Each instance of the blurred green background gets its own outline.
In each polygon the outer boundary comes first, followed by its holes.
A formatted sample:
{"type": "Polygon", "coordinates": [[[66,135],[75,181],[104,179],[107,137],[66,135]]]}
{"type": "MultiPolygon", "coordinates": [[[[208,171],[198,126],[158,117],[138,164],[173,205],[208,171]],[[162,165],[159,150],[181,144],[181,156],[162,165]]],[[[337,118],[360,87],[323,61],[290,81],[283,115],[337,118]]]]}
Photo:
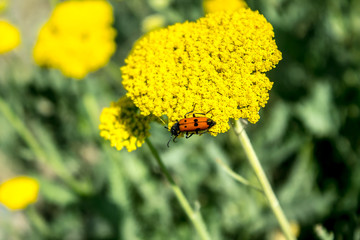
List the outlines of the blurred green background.
{"type": "MultiPolygon", "coordinates": [[[[19,174],[36,177],[41,185],[39,202],[25,211],[11,212],[0,206],[0,239],[194,239],[198,239],[196,233],[159,170],[146,145],[133,152],[117,151],[100,137],[98,127],[101,109],[125,94],[119,69],[136,39],[142,36],[143,20],[154,14],[163,17],[165,25],[198,19],[204,15],[201,0],[134,0],[110,1],[114,9],[117,51],[107,66],[81,81],[65,78],[58,70],[37,68],[32,59],[32,51],[39,29],[51,14],[51,1],[39,0],[10,0],[8,11],[0,15],[19,27],[22,34],[22,45],[10,54],[0,56],[0,97],[10,111],[0,111],[0,181],[19,174]]],[[[260,112],[261,118],[257,125],[248,124],[246,129],[274,189],[289,220],[300,229],[299,239],[320,239],[314,229],[318,223],[337,239],[360,239],[360,108],[360,0],[323,0],[319,1],[301,0],[247,1],[251,9],[260,11],[274,27],[276,41],[284,59],[268,75],[274,84],[267,107],[260,112]]],[[[236,182],[226,174],[215,160],[220,158],[235,171],[257,185],[256,178],[233,131],[214,137],[206,135],[183,139],[167,148],[169,134],[161,125],[153,123],[151,130],[151,140],[190,202],[201,207],[201,212],[213,239],[281,239],[277,223],[264,197],[259,193],[236,182]]]]}

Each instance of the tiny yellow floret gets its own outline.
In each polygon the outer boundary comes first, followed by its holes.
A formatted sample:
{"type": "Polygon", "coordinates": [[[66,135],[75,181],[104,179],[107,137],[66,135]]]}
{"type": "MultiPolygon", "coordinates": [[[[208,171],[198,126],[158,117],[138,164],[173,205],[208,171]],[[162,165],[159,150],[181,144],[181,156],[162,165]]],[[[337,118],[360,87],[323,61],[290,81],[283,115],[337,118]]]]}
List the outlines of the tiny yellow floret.
{"type": "Polygon", "coordinates": [[[145,18],[142,22],[142,31],[145,33],[161,28],[165,26],[165,21],[166,21],[164,17],[160,14],[154,14],[145,18]]]}
{"type": "Polygon", "coordinates": [[[5,20],[0,20],[0,54],[2,54],[10,51],[17,47],[20,43],[21,42],[21,38],[19,30],[14,26],[5,20]]]}
{"type": "Polygon", "coordinates": [[[0,203],[7,207],[8,209],[13,210],[20,210],[26,208],[30,204],[35,203],[37,199],[39,190],[39,183],[35,179],[25,176],[19,176],[8,180],[4,182],[0,186],[0,203]]]}
{"type": "Polygon", "coordinates": [[[241,8],[247,8],[248,6],[245,0],[203,0],[203,4],[204,12],[207,13],[211,13],[221,11],[233,11],[237,10],[241,8]]]}
{"type": "Polygon", "coordinates": [[[93,72],[106,65],[116,48],[115,42],[116,30],[110,26],[113,22],[113,14],[111,5],[106,1],[99,0],[95,1],[88,1],[65,1],[57,5],[48,21],[41,29],[36,43],[34,48],[33,55],[35,62],[39,65],[59,69],[66,76],[78,79],[84,78],[89,72],[93,72]]]}
{"type": "Polygon", "coordinates": [[[141,115],[139,110],[133,103],[130,98],[125,96],[121,98],[116,102],[111,102],[111,106],[103,109],[100,118],[100,123],[99,127],[100,131],[100,136],[105,139],[110,141],[112,147],[116,147],[117,150],[121,150],[124,146],[130,152],[141,146],[149,135],[150,123],[153,117],[149,116],[145,116],[141,115]]]}
{"type": "Polygon", "coordinates": [[[232,11],[211,13],[195,22],[187,22],[151,32],[136,42],[131,52],[125,61],[126,65],[121,68],[124,86],[134,103],[145,116],[152,114],[158,117],[165,115],[169,118],[169,128],[178,120],[182,119],[187,112],[191,111],[195,108],[194,112],[203,113],[209,112],[207,116],[217,123],[211,130],[212,136],[229,130],[229,119],[236,119],[243,118],[254,124],[260,119],[259,110],[267,103],[272,85],[265,73],[273,68],[281,59],[281,54],[276,45],[272,26],[259,12],[244,8],[236,11],[232,11]]]}

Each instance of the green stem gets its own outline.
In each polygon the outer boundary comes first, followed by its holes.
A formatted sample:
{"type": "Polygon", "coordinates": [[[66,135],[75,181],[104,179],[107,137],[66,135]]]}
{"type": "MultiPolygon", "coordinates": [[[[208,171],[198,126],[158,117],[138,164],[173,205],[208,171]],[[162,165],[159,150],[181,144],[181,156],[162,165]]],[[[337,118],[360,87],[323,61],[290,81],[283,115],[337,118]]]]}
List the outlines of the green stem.
{"type": "Polygon", "coordinates": [[[149,139],[145,140],[157,162],[158,163],[161,170],[169,182],[173,191],[179,202],[193,224],[198,233],[203,240],[210,240],[210,237],[199,211],[195,211],[193,210],[185,196],[181,190],[176,184],[166,167],[162,161],[157,151],[152,144],[149,139]]]}
{"type": "Polygon", "coordinates": [[[63,163],[60,156],[57,154],[53,154],[55,153],[55,149],[52,151],[53,155],[49,154],[45,151],[43,149],[36,137],[32,134],[21,119],[21,118],[16,115],[2,98],[0,98],[0,110],[17,132],[27,144],[34,154],[36,159],[41,162],[51,167],[51,168],[56,174],[76,191],[82,194],[89,194],[90,190],[88,185],[78,181],[73,178],[63,163]]]}
{"type": "Polygon", "coordinates": [[[29,219],[32,226],[40,233],[42,237],[47,238],[51,237],[50,231],[47,225],[45,220],[42,217],[36,210],[34,206],[31,205],[30,207],[29,205],[25,211],[29,219]]]}
{"type": "Polygon", "coordinates": [[[269,182],[259,161],[257,156],[247,135],[239,119],[235,123],[235,131],[244,149],[250,164],[252,167],[264,191],[265,195],[269,202],[270,206],[278,221],[283,232],[288,240],[294,240],[295,238],[291,231],[290,225],[275,195],[269,182]]]}
{"type": "Polygon", "coordinates": [[[14,113],[8,105],[4,100],[0,98],[0,110],[3,114],[8,120],[18,133],[24,140],[29,146],[37,158],[41,161],[46,161],[46,155],[40,145],[33,136],[20,119],[14,113]]]}
{"type": "Polygon", "coordinates": [[[217,163],[221,166],[228,175],[237,181],[249,187],[262,193],[264,193],[263,190],[253,185],[246,179],[240,175],[235,172],[220,159],[216,159],[217,163]]]}
{"type": "Polygon", "coordinates": [[[88,114],[89,120],[94,133],[98,136],[98,132],[99,132],[98,128],[99,122],[99,107],[94,96],[90,94],[87,93],[82,96],[84,106],[88,114]]]}

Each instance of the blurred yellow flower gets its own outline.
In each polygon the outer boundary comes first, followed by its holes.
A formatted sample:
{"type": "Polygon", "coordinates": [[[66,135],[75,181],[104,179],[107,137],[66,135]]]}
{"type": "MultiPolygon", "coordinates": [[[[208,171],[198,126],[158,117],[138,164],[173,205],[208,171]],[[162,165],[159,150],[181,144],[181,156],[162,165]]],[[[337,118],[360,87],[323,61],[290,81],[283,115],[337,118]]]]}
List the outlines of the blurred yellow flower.
{"type": "Polygon", "coordinates": [[[281,53],[276,46],[272,25],[260,14],[249,9],[240,9],[234,12],[218,12],[209,14],[195,22],[187,22],[151,32],[138,41],[125,61],[126,65],[121,68],[124,86],[134,103],[145,116],[152,114],[158,117],[165,115],[169,118],[169,127],[195,107],[195,112],[202,113],[210,112],[207,116],[217,123],[211,130],[214,136],[218,133],[225,132],[229,129],[229,118],[236,119],[245,118],[254,124],[259,120],[259,109],[265,106],[269,97],[268,91],[272,88],[272,84],[264,73],[275,67],[281,59],[281,53]]]}
{"type": "MultiPolygon", "coordinates": [[[[269,239],[272,240],[285,240],[287,239],[283,232],[279,230],[273,231],[270,235],[269,239]]],[[[295,222],[291,222],[290,225],[290,229],[293,235],[297,237],[299,236],[300,232],[300,226],[299,224],[295,222]]]]}
{"type": "Polygon", "coordinates": [[[115,29],[111,27],[113,20],[113,14],[111,5],[106,1],[97,0],[99,1],[66,1],[57,5],[48,21],[42,28],[40,32],[34,48],[33,55],[35,61],[38,65],[52,67],[61,70],[65,76],[81,79],[85,77],[88,73],[96,70],[106,65],[113,53],[115,52],[116,46],[114,39],[116,35],[115,29]]]}
{"type": "Polygon", "coordinates": [[[112,102],[111,106],[103,109],[100,118],[100,123],[99,127],[100,131],[100,136],[107,140],[110,140],[111,146],[116,148],[117,150],[121,150],[124,146],[130,152],[141,146],[149,135],[150,123],[153,118],[150,116],[144,116],[139,113],[139,109],[134,105],[130,98],[126,97],[122,97],[116,102],[112,102]]]}
{"type": "Polygon", "coordinates": [[[4,182],[0,185],[0,203],[1,203],[11,210],[18,210],[23,209],[32,203],[36,202],[38,196],[39,188],[39,183],[35,179],[25,176],[19,176],[8,180],[4,182]]]}
{"type": "Polygon", "coordinates": [[[205,13],[209,13],[221,11],[233,11],[237,10],[241,8],[246,8],[248,7],[247,3],[243,0],[203,0],[203,4],[204,10],[205,13]]]}
{"type": "Polygon", "coordinates": [[[167,8],[171,3],[171,1],[169,0],[148,0],[148,3],[151,7],[152,8],[157,11],[161,11],[167,8]]]}
{"type": "Polygon", "coordinates": [[[0,54],[2,54],[12,50],[18,46],[19,45],[21,41],[20,34],[19,30],[8,22],[4,20],[0,20],[0,54]]]}
{"type": "Polygon", "coordinates": [[[0,0],[0,13],[4,11],[8,6],[8,0],[0,0]]]}
{"type": "Polygon", "coordinates": [[[164,27],[165,23],[165,18],[160,14],[154,14],[145,18],[142,22],[142,31],[145,33],[150,32],[150,31],[164,27]]]}

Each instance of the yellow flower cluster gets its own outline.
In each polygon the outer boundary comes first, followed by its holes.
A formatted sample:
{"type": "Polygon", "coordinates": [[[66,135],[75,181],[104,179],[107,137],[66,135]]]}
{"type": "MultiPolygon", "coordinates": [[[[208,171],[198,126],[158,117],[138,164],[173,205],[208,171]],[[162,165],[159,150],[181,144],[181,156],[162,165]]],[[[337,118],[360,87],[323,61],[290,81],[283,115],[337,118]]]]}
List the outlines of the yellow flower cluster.
{"type": "Polygon", "coordinates": [[[21,41],[20,34],[19,30],[8,22],[4,20],[0,20],[0,54],[2,54],[12,50],[18,46],[19,45],[21,41]]]}
{"type": "Polygon", "coordinates": [[[266,77],[265,73],[274,67],[281,59],[281,53],[277,48],[272,27],[260,13],[247,9],[240,9],[236,11],[211,13],[195,22],[186,22],[182,24],[176,24],[167,28],[151,32],[139,40],[125,61],[126,65],[121,68],[124,86],[132,100],[145,116],[151,114],[159,117],[165,115],[169,118],[169,128],[178,120],[183,118],[184,114],[196,108],[195,112],[205,113],[209,111],[208,117],[215,121],[216,125],[211,130],[213,135],[229,130],[229,118],[235,119],[244,118],[253,123],[259,121],[259,109],[265,106],[269,97],[268,91],[272,88],[272,82],[266,77]]]}
{"type": "Polygon", "coordinates": [[[36,202],[39,190],[39,183],[35,179],[28,177],[24,176],[20,176],[8,180],[4,182],[0,185],[0,203],[1,203],[11,210],[18,210],[23,209],[32,203],[36,202]]]}
{"type": "Polygon", "coordinates": [[[36,63],[41,66],[46,66],[60,69],[65,76],[81,79],[85,77],[88,73],[96,70],[106,65],[116,48],[114,40],[117,32],[111,26],[113,19],[112,7],[108,2],[99,0],[97,1],[66,1],[57,5],[48,21],[42,28],[39,35],[33,52],[33,56],[36,63]]]}
{"type": "Polygon", "coordinates": [[[241,8],[246,8],[248,7],[247,3],[243,0],[203,0],[203,5],[205,13],[209,13],[221,11],[233,11],[237,10],[241,8]]]}
{"type": "Polygon", "coordinates": [[[99,127],[100,131],[100,136],[107,140],[110,140],[111,146],[116,147],[117,150],[121,150],[124,146],[130,152],[141,146],[149,135],[150,123],[153,118],[150,116],[144,116],[139,113],[139,109],[134,105],[130,98],[126,97],[122,97],[116,102],[112,102],[110,107],[103,109],[100,118],[100,123],[99,127]]]}

